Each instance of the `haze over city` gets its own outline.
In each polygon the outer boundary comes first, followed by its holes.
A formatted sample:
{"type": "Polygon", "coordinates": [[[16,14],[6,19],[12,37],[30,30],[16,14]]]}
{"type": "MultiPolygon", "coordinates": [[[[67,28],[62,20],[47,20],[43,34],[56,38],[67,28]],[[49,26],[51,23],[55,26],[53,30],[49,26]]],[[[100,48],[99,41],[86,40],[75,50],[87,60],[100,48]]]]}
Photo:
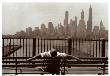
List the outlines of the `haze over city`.
{"type": "Polygon", "coordinates": [[[3,11],[2,9],[3,14],[2,17],[3,15],[2,21],[3,19],[2,23],[3,21],[2,30],[2,34],[15,34],[17,31],[24,30],[28,27],[32,27],[34,31],[35,26],[36,27],[40,27],[42,25],[40,24],[45,24],[47,28],[48,24],[48,22],[52,22],[54,26],[58,26],[59,23],[64,24],[65,11],[68,11],[69,13],[69,20],[72,19],[74,20],[74,18],[76,15],[78,19],[76,20],[79,22],[81,16],[80,12],[81,14],[82,8],[84,12],[84,17],[85,23],[87,26],[88,14],[89,12],[88,11],[91,4],[92,8],[92,26],[97,26],[95,25],[99,26],[100,24],[101,19],[104,25],[106,30],[108,27],[108,8],[106,3],[3,3],[3,11]]]}

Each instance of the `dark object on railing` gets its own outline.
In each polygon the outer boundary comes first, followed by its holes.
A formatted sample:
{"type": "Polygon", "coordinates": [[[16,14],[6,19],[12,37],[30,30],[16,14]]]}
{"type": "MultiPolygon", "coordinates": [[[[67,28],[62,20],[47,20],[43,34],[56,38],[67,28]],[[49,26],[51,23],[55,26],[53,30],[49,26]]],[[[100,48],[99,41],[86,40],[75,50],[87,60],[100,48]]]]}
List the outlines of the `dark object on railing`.
{"type": "Polygon", "coordinates": [[[15,60],[16,69],[16,73],[15,73],[17,76],[17,66],[18,62],[17,61],[17,57],[15,60]]]}
{"type": "Polygon", "coordinates": [[[2,55],[4,58],[4,38],[3,40],[3,45],[2,43],[3,49],[2,47],[3,51],[2,49],[2,55]]]}
{"type": "Polygon", "coordinates": [[[68,39],[68,54],[71,55],[72,45],[72,39],[70,39],[72,38],[68,39]]]}
{"type": "Polygon", "coordinates": [[[32,54],[33,58],[36,54],[36,38],[33,38],[33,56],[32,54]]]}
{"type": "Polygon", "coordinates": [[[102,57],[105,57],[105,40],[102,40],[102,57]]]}

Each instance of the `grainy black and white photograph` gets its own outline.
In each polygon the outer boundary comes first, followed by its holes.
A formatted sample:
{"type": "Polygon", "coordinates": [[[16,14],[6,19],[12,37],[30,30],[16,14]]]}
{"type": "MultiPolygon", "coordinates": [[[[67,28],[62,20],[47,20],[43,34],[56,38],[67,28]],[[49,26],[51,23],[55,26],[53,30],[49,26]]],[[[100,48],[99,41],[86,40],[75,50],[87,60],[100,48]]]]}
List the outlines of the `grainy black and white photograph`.
{"type": "Polygon", "coordinates": [[[77,75],[82,75],[86,74],[97,75],[108,75],[108,7],[108,3],[104,2],[3,2],[2,5],[2,75],[24,75],[29,74],[29,75],[33,74],[38,75],[48,75],[46,74],[55,75],[70,75],[68,74],[77,75]]]}

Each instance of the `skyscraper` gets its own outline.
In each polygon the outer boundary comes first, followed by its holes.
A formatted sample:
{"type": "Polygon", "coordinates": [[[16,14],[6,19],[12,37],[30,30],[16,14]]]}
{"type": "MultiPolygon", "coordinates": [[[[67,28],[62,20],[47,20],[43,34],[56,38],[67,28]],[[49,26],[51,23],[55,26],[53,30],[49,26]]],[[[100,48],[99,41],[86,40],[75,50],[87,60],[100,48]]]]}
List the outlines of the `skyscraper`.
{"type": "Polygon", "coordinates": [[[57,35],[58,33],[57,37],[58,35],[60,39],[61,38],[64,37],[65,33],[64,31],[64,27],[61,23],[59,24],[58,25],[57,35]]]}
{"type": "Polygon", "coordinates": [[[71,18],[70,21],[70,25],[69,23],[70,29],[69,28],[70,31],[69,36],[73,37],[74,33],[74,22],[71,18]]]}
{"type": "Polygon", "coordinates": [[[75,16],[75,25],[77,28],[77,16],[75,16]]]}
{"type": "Polygon", "coordinates": [[[45,25],[46,24],[41,24],[41,30],[40,28],[41,36],[42,38],[46,37],[47,33],[47,29],[45,25]]]}
{"type": "Polygon", "coordinates": [[[87,23],[87,38],[89,39],[93,38],[91,37],[92,35],[91,36],[92,33],[92,9],[90,4],[89,13],[89,17],[87,23]]]}
{"type": "Polygon", "coordinates": [[[99,26],[94,26],[93,31],[93,38],[95,39],[99,39],[99,26]]]}
{"type": "Polygon", "coordinates": [[[103,31],[105,30],[105,28],[101,19],[100,26],[100,30],[103,31]]]}
{"type": "Polygon", "coordinates": [[[81,15],[81,19],[84,19],[84,11],[82,9],[81,15]]]}
{"type": "Polygon", "coordinates": [[[33,32],[33,36],[39,38],[40,36],[40,31],[39,27],[35,27],[34,31],[33,32]]]}
{"type": "Polygon", "coordinates": [[[64,25],[67,26],[68,26],[68,18],[69,14],[67,10],[65,13],[65,20],[64,25]]]}
{"type": "Polygon", "coordinates": [[[105,38],[105,28],[101,19],[100,26],[100,38],[105,38]]]}
{"type": "Polygon", "coordinates": [[[65,36],[67,37],[69,34],[69,28],[68,24],[69,14],[67,10],[65,13],[64,25],[65,31],[65,36]]]}
{"type": "Polygon", "coordinates": [[[81,20],[80,18],[77,30],[77,37],[80,38],[86,38],[86,27],[84,19],[84,11],[82,9],[81,16],[81,20]]]}
{"type": "Polygon", "coordinates": [[[48,25],[48,35],[51,37],[55,36],[54,35],[54,30],[55,32],[54,27],[52,22],[49,22],[48,25]]]}
{"type": "Polygon", "coordinates": [[[75,34],[74,32],[74,38],[76,38],[77,30],[77,16],[75,16],[74,26],[74,30],[75,34]]]}

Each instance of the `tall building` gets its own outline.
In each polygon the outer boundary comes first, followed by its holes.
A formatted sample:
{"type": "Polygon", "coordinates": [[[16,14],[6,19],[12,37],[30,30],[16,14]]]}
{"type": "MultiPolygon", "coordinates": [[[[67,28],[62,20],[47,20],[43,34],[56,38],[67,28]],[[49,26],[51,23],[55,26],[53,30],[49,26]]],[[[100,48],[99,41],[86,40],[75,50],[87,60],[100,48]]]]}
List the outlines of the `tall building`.
{"type": "Polygon", "coordinates": [[[73,25],[74,28],[74,33],[75,31],[74,35],[74,38],[76,38],[77,30],[77,16],[75,16],[74,27],[73,25]]]}
{"type": "Polygon", "coordinates": [[[64,27],[61,23],[59,24],[58,25],[58,30],[57,30],[59,38],[64,38],[65,32],[64,27]]]}
{"type": "Polygon", "coordinates": [[[53,37],[55,32],[54,27],[52,22],[49,22],[48,25],[48,33],[49,37],[53,37]]]}
{"type": "Polygon", "coordinates": [[[35,30],[34,31],[40,30],[39,29],[39,27],[35,27],[35,30]]]}
{"type": "Polygon", "coordinates": [[[32,28],[31,27],[27,27],[29,28],[26,28],[26,32],[28,36],[31,36],[32,32],[32,28]]]}
{"type": "Polygon", "coordinates": [[[77,16],[75,16],[75,25],[77,28],[77,16]]]}
{"type": "Polygon", "coordinates": [[[93,31],[93,38],[95,39],[99,39],[100,35],[99,37],[99,26],[94,26],[93,31]]]}
{"type": "Polygon", "coordinates": [[[45,25],[46,24],[41,24],[41,26],[40,33],[42,38],[48,37],[47,36],[47,29],[45,25]]]}
{"type": "Polygon", "coordinates": [[[100,38],[105,38],[105,28],[101,19],[100,26],[100,38]]]}
{"type": "Polygon", "coordinates": [[[86,27],[84,19],[84,11],[82,9],[81,16],[81,20],[80,18],[79,23],[77,29],[77,38],[86,38],[86,27]]]}
{"type": "Polygon", "coordinates": [[[67,10],[65,13],[64,25],[65,31],[65,36],[68,37],[70,31],[69,28],[68,24],[69,14],[67,10]]]}
{"type": "Polygon", "coordinates": [[[40,31],[39,27],[35,27],[34,31],[33,32],[33,37],[38,38],[40,37],[40,31]]]}
{"type": "Polygon", "coordinates": [[[59,38],[60,36],[59,31],[60,31],[59,27],[60,29],[59,23],[57,27],[56,25],[54,28],[54,36],[55,38],[59,38]]]}
{"type": "Polygon", "coordinates": [[[100,30],[103,31],[105,30],[105,28],[101,19],[100,26],[100,30]]]}
{"type": "Polygon", "coordinates": [[[82,21],[84,18],[84,11],[82,9],[81,16],[82,21]]]}
{"type": "Polygon", "coordinates": [[[70,20],[70,26],[69,24],[70,28],[69,30],[70,30],[69,36],[72,37],[74,36],[74,22],[71,18],[70,20]]]}
{"type": "Polygon", "coordinates": [[[47,32],[47,28],[46,28],[45,24],[41,24],[41,28],[40,31],[43,32],[47,32]]]}
{"type": "Polygon", "coordinates": [[[92,38],[92,9],[90,4],[89,13],[89,17],[87,23],[87,38],[90,39],[92,38]]]}
{"type": "Polygon", "coordinates": [[[68,18],[69,14],[67,10],[65,13],[65,20],[64,25],[67,26],[68,26],[68,18]]]}

